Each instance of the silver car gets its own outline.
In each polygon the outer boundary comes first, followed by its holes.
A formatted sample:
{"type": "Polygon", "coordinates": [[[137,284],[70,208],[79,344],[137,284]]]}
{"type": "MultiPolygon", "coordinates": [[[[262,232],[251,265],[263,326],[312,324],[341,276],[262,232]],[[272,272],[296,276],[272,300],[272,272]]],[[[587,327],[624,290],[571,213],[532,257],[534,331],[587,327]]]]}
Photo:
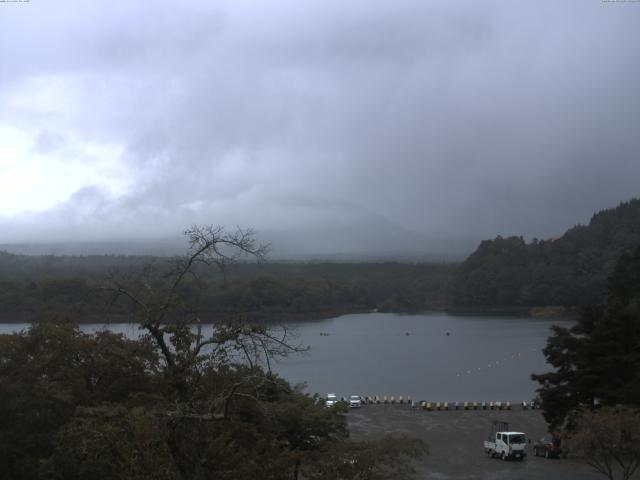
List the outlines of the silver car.
{"type": "Polygon", "coordinates": [[[360,396],[358,395],[352,395],[349,400],[349,404],[350,408],[360,408],[362,404],[362,400],[360,396]]]}

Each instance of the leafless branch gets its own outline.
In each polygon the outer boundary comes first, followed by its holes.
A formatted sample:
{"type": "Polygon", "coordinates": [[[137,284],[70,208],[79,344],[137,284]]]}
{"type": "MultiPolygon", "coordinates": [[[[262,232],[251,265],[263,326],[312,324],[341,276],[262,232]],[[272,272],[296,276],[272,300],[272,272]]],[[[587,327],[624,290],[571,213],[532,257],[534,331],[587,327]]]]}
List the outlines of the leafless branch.
{"type": "Polygon", "coordinates": [[[171,272],[160,276],[154,267],[145,268],[141,275],[128,279],[114,275],[110,278],[108,290],[113,294],[112,304],[120,298],[125,298],[136,308],[142,329],[146,331],[161,352],[168,368],[187,362],[198,370],[198,363],[205,361],[211,362],[216,357],[219,361],[239,353],[244,354],[244,360],[252,368],[265,362],[269,373],[271,369],[271,357],[275,355],[287,355],[292,352],[305,351],[302,347],[291,344],[287,328],[276,333],[263,327],[250,327],[242,322],[229,322],[215,328],[210,338],[204,338],[198,319],[187,305],[184,313],[180,288],[188,275],[197,279],[196,266],[201,265],[217,267],[225,276],[227,267],[245,257],[253,257],[263,262],[269,250],[269,245],[257,244],[253,230],[238,228],[229,234],[223,227],[210,225],[202,226],[195,225],[184,232],[189,244],[189,254],[175,260],[175,265],[171,272]],[[196,332],[191,331],[190,320],[195,320],[198,327],[196,332]],[[174,314],[181,315],[177,321],[174,314]]]}

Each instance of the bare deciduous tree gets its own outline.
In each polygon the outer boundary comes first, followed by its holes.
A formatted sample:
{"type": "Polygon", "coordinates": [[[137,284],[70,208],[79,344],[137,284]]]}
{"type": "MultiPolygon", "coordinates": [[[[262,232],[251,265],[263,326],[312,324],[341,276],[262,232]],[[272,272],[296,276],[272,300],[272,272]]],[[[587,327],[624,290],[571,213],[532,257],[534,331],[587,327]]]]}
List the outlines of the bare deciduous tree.
{"type": "Polygon", "coordinates": [[[569,437],[571,453],[576,455],[598,472],[612,480],[618,479],[629,480],[640,467],[640,411],[626,407],[606,407],[596,410],[583,411],[577,418],[576,429],[569,437]]]}
{"type": "Polygon", "coordinates": [[[173,259],[173,266],[168,273],[161,273],[157,267],[148,267],[140,274],[126,276],[122,273],[112,274],[107,289],[113,293],[112,302],[122,297],[128,299],[141,328],[148,334],[161,353],[168,374],[178,373],[175,377],[186,384],[180,388],[186,395],[188,390],[186,382],[197,380],[198,374],[204,367],[229,365],[241,359],[252,368],[263,367],[271,373],[271,358],[306,349],[292,343],[292,333],[285,327],[270,327],[246,324],[239,318],[229,318],[212,326],[212,331],[208,335],[203,334],[202,319],[181,296],[181,289],[188,278],[192,277],[198,280],[198,268],[216,268],[224,274],[230,265],[244,258],[251,258],[264,262],[269,246],[256,243],[254,231],[238,229],[230,234],[221,226],[195,226],[184,232],[189,243],[189,254],[173,259]]]}

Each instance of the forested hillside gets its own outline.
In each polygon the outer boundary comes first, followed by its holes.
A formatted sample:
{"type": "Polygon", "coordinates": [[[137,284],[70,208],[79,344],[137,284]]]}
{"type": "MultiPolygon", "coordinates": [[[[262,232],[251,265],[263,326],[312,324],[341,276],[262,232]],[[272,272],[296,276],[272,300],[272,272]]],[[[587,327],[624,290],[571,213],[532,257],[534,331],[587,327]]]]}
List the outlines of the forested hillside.
{"type": "MultiPolygon", "coordinates": [[[[227,267],[224,275],[214,269],[197,268],[197,276],[184,282],[181,293],[201,318],[212,320],[240,314],[252,320],[308,319],[376,309],[381,311],[410,312],[444,308],[447,300],[447,288],[454,266],[450,264],[407,264],[391,263],[240,263],[227,267]]],[[[0,321],[27,321],[53,315],[70,315],[79,322],[131,321],[126,301],[111,303],[111,293],[103,289],[110,277],[140,278],[151,273],[162,275],[173,268],[172,259],[159,257],[95,256],[45,256],[39,257],[15,255],[0,252],[0,321]]]]}
{"type": "Polygon", "coordinates": [[[472,255],[456,269],[451,291],[452,305],[459,307],[500,307],[545,306],[555,305],[569,307],[600,303],[607,279],[612,272],[617,261],[623,254],[630,252],[640,244],[640,199],[633,199],[612,209],[604,210],[594,215],[588,225],[571,228],[561,238],[544,240],[533,239],[529,244],[521,237],[498,238],[483,241],[472,255]]]}
{"type": "MultiPolygon", "coordinates": [[[[527,242],[521,237],[499,237],[484,241],[462,264],[344,263],[238,263],[225,268],[223,273],[215,269],[196,269],[197,276],[184,283],[182,294],[198,312],[201,317],[215,319],[240,314],[252,320],[307,319],[375,309],[392,312],[414,312],[437,309],[511,309],[552,306],[575,307],[600,303],[607,279],[619,258],[640,245],[640,199],[635,199],[594,215],[588,225],[571,228],[561,238],[527,242]]],[[[173,261],[166,257],[136,256],[25,256],[0,252],[0,321],[28,321],[53,314],[71,315],[79,321],[125,321],[130,314],[124,302],[110,303],[109,293],[101,289],[111,275],[134,278],[171,271],[173,261]]]]}

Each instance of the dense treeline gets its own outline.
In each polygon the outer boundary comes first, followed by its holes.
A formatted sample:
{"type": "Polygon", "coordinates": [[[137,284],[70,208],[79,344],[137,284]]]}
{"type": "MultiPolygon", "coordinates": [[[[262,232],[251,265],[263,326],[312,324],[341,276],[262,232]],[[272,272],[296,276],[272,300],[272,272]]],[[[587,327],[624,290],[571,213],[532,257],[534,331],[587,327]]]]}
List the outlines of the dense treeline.
{"type": "Polygon", "coordinates": [[[412,470],[409,460],[423,454],[426,450],[421,442],[407,439],[382,440],[378,442],[350,441],[343,407],[325,408],[321,399],[306,395],[283,380],[259,368],[229,362],[224,341],[219,340],[214,351],[219,355],[185,356],[170,369],[149,337],[134,341],[109,332],[86,335],[69,323],[57,321],[36,324],[28,332],[0,336],[0,462],[0,478],[16,480],[57,479],[130,480],[269,479],[298,478],[298,473],[308,479],[356,479],[409,478],[412,470]]]}
{"type": "Polygon", "coordinates": [[[457,269],[452,286],[452,303],[459,307],[511,307],[556,305],[567,307],[578,307],[601,302],[607,280],[620,256],[640,245],[640,200],[634,199],[615,208],[602,211],[594,215],[587,226],[575,226],[558,239],[540,240],[535,239],[528,243],[521,237],[498,238],[491,240],[483,241],[475,252],[457,269]]]}
{"type": "Polygon", "coordinates": [[[362,479],[413,478],[410,460],[425,454],[425,447],[420,441],[403,438],[366,442],[350,441],[344,407],[325,408],[323,400],[305,394],[262,368],[232,362],[229,347],[243,335],[228,329],[216,337],[217,342],[208,354],[193,355],[184,346],[184,332],[175,334],[173,347],[178,360],[169,366],[150,336],[134,341],[109,332],[86,335],[70,323],[55,321],[35,324],[29,331],[0,337],[0,478],[16,480],[130,480],[275,479],[362,479]]]}
{"type": "MultiPolygon", "coordinates": [[[[182,286],[184,296],[203,318],[215,319],[240,313],[252,320],[304,319],[377,309],[381,311],[412,312],[445,307],[447,288],[454,266],[447,264],[408,264],[396,263],[346,264],[324,263],[239,263],[221,273],[202,268],[182,286]]],[[[33,257],[0,253],[0,321],[25,321],[52,314],[64,313],[80,321],[123,321],[129,312],[125,302],[110,303],[111,298],[100,289],[110,275],[135,277],[146,272],[166,269],[172,265],[172,259],[157,257],[93,256],[83,257],[33,257]]]]}

